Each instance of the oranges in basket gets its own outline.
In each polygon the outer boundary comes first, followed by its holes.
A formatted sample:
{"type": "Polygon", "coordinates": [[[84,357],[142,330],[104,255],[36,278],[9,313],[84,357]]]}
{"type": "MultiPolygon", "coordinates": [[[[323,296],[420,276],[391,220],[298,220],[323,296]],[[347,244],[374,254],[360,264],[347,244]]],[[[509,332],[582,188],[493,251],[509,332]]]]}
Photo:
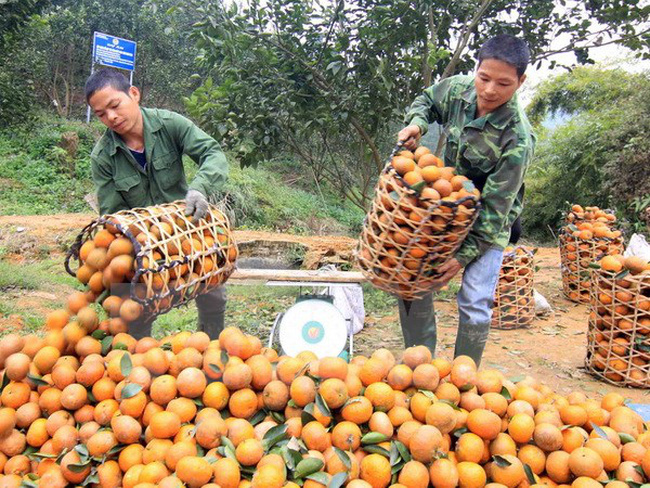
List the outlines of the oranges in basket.
{"type": "Polygon", "coordinates": [[[521,246],[505,247],[503,261],[494,299],[492,326],[499,329],[511,329],[525,327],[531,324],[535,316],[534,293],[534,255],[535,251],[521,246]]]}
{"type": "Polygon", "coordinates": [[[435,269],[451,258],[458,249],[478,215],[480,193],[467,177],[456,174],[453,168],[445,167],[441,159],[432,154],[428,148],[421,146],[414,151],[399,151],[394,155],[380,176],[372,206],[367,216],[360,238],[357,255],[360,268],[369,280],[379,288],[407,299],[417,298],[430,290],[437,274],[435,269]]]}
{"type": "Polygon", "coordinates": [[[89,329],[100,324],[90,304],[97,302],[107,314],[111,334],[125,332],[129,322],[136,320],[144,313],[157,314],[189,301],[197,295],[223,283],[233,271],[238,252],[230,230],[227,218],[215,207],[211,207],[206,217],[196,224],[184,216],[184,203],[174,203],[125,211],[102,217],[94,221],[81,232],[66,259],[66,267],[87,289],[70,297],[68,307],[82,325],[89,329]],[[74,273],[70,266],[71,259],[79,263],[74,273]]]}
{"type": "Polygon", "coordinates": [[[591,372],[611,383],[646,388],[650,387],[650,263],[636,256],[624,257],[620,254],[604,256],[598,263],[599,268],[593,270],[589,321],[588,346],[586,365],[591,372]]]}
{"type": "Polygon", "coordinates": [[[579,205],[573,205],[566,218],[566,224],[560,231],[559,241],[561,257],[561,264],[563,287],[564,293],[571,301],[589,303],[591,265],[605,254],[623,253],[624,243],[621,231],[615,228],[616,218],[611,212],[602,210],[597,207],[588,207],[584,208],[579,205]]]}

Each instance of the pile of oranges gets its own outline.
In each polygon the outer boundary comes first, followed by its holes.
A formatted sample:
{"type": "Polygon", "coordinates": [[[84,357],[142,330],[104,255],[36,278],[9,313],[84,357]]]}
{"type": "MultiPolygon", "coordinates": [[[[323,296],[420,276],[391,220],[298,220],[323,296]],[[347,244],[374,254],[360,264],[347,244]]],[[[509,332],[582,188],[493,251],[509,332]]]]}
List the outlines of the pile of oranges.
{"type": "Polygon", "coordinates": [[[565,295],[572,301],[588,303],[590,290],[590,266],[604,255],[622,253],[624,249],[623,237],[621,231],[614,228],[616,218],[613,214],[595,207],[588,207],[584,208],[579,205],[573,205],[566,219],[567,224],[560,230],[560,245],[563,287],[565,295]]]}
{"type": "Polygon", "coordinates": [[[85,328],[90,329],[99,321],[89,304],[98,302],[109,317],[108,330],[112,335],[127,331],[128,323],[138,319],[143,312],[142,303],[147,303],[147,313],[161,313],[224,281],[237,256],[237,248],[232,239],[226,218],[213,207],[198,226],[183,215],[184,205],[174,203],[137,210],[131,210],[100,218],[83,231],[69,258],[78,258],[79,266],[74,273],[87,290],[72,295],[68,302],[68,309],[85,328]]]}
{"type": "Polygon", "coordinates": [[[613,383],[641,387],[650,387],[650,263],[638,257],[624,257],[619,254],[604,256],[599,262],[600,269],[594,270],[593,275],[588,340],[587,366],[593,373],[613,383]]]}
{"type": "Polygon", "coordinates": [[[504,257],[494,299],[492,326],[501,329],[512,329],[529,326],[535,317],[534,292],[533,284],[534,280],[534,251],[521,246],[515,247],[505,247],[504,252],[504,257]]]}
{"type": "Polygon", "coordinates": [[[480,193],[466,176],[456,175],[453,168],[444,166],[443,160],[430,153],[428,148],[421,146],[414,151],[401,151],[394,156],[380,177],[374,201],[361,236],[358,257],[361,269],[375,286],[408,299],[415,298],[421,292],[428,292],[436,275],[435,268],[453,256],[475,220],[480,193]]]}
{"type": "Polygon", "coordinates": [[[425,346],[408,347],[399,362],[388,349],[377,349],[370,357],[356,356],[348,363],[339,357],[319,358],[307,351],[295,357],[278,356],[274,350],[262,347],[259,339],[230,326],[212,341],[204,332],[183,332],[158,340],[149,337],[137,340],[124,332],[102,338],[61,310],[48,315],[46,337],[9,335],[0,340],[0,361],[3,369],[0,404],[0,487],[38,486],[59,487],[82,484],[103,487],[147,488],[151,487],[292,488],[346,487],[353,488],[456,488],[510,488],[543,485],[582,488],[621,488],[650,479],[650,434],[639,415],[625,405],[623,397],[611,392],[598,401],[576,392],[563,397],[532,378],[507,379],[499,370],[479,370],[469,357],[457,357],[453,362],[433,357],[425,346]],[[72,329],[85,332],[80,336],[70,335],[72,329]]]}

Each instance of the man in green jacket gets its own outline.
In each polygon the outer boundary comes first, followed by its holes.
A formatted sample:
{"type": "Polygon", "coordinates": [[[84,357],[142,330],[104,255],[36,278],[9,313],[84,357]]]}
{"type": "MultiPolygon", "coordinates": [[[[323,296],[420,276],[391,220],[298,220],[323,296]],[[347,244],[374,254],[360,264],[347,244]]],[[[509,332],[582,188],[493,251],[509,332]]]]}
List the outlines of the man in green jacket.
{"type": "MultiPolygon", "coordinates": [[[[455,257],[439,268],[442,275],[437,284],[443,286],[464,267],[462,284],[457,297],[459,324],[454,355],[469,355],[479,364],[486,343],[491,323],[493,297],[503,258],[503,249],[507,246],[511,230],[523,207],[523,179],[534,150],[534,139],[529,122],[515,94],[526,78],[525,71],[530,58],[529,49],[523,40],[507,35],[499,35],[487,41],[479,50],[477,71],[474,76],[462,75],[450,77],[426,89],[412,104],[405,119],[407,126],[399,132],[398,139],[407,149],[414,149],[420,137],[427,132],[430,123],[436,122],[443,127],[446,138],[444,161],[446,166],[454,167],[459,174],[467,176],[481,191],[481,208],[478,218],[455,257]]],[[[406,345],[425,344],[435,353],[436,327],[432,293],[407,306],[400,300],[400,317],[406,345]]]]}
{"type": "MultiPolygon", "coordinates": [[[[102,68],[89,77],[85,86],[86,101],[107,129],[91,153],[92,175],[97,191],[100,214],[108,214],[122,210],[171,202],[182,199],[186,201],[186,214],[196,220],[203,218],[208,210],[208,197],[222,188],[227,178],[228,168],[227,160],[216,141],[185,117],[168,110],[140,108],[140,93],[120,72],[102,68]],[[190,184],[186,181],[182,160],[184,154],[190,156],[199,166],[198,172],[190,184]]],[[[223,328],[226,300],[225,287],[221,286],[196,298],[199,317],[199,328],[215,339],[223,328]]],[[[130,333],[137,339],[151,334],[151,321],[132,324],[130,333]]]]}

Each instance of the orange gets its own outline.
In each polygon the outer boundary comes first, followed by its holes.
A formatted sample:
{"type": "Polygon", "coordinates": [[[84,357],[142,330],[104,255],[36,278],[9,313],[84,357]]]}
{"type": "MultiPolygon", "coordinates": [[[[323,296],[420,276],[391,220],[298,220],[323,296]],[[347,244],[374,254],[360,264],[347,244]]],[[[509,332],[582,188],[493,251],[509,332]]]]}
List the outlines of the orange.
{"type": "MultiPolygon", "coordinates": [[[[214,482],[222,488],[237,488],[241,479],[241,475],[239,466],[237,462],[228,458],[223,458],[218,460],[213,464],[214,478],[214,482]]],[[[263,468],[260,467],[258,471],[259,471],[263,468]]]]}
{"type": "Polygon", "coordinates": [[[372,488],[387,488],[391,481],[391,467],[388,459],[378,454],[370,454],[362,459],[360,466],[360,479],[361,479],[369,483],[372,488]]]}
{"type": "Polygon", "coordinates": [[[370,400],[375,409],[384,412],[388,411],[395,405],[395,394],[392,388],[387,384],[383,382],[376,382],[367,386],[367,387],[363,395],[370,400]]]}
{"type": "Polygon", "coordinates": [[[411,488],[428,488],[430,479],[428,468],[425,465],[417,461],[413,461],[406,462],[399,473],[398,479],[398,483],[411,488]]]}
{"type": "Polygon", "coordinates": [[[551,452],[559,450],[562,446],[563,442],[563,437],[559,428],[549,423],[541,423],[535,427],[533,437],[535,444],[543,450],[547,452],[551,452]]]}
{"type": "Polygon", "coordinates": [[[297,406],[301,408],[314,401],[316,393],[316,387],[314,382],[309,376],[299,376],[290,383],[290,397],[297,406]]]}
{"type": "Polygon", "coordinates": [[[260,461],[264,454],[264,449],[261,442],[256,439],[246,439],[237,446],[235,453],[238,462],[244,466],[254,466],[260,461]]]}
{"type": "Polygon", "coordinates": [[[469,413],[467,420],[467,426],[471,432],[475,433],[485,440],[492,440],[501,432],[501,419],[491,411],[483,409],[476,409],[469,413]]]}
{"type": "MultiPolygon", "coordinates": [[[[282,488],[286,480],[286,476],[282,470],[272,464],[268,464],[255,471],[250,486],[253,488],[282,488]]],[[[219,483],[220,488],[228,488],[229,485],[226,485],[219,483]]],[[[231,486],[235,488],[235,484],[231,486]]],[[[214,481],[217,481],[216,477],[214,481]]],[[[240,487],[242,485],[236,485],[240,487]]]]}
{"type": "Polygon", "coordinates": [[[459,488],[482,488],[485,486],[487,478],[485,471],[479,464],[470,462],[460,462],[456,467],[458,472],[459,488]]]}
{"type": "Polygon", "coordinates": [[[461,462],[466,461],[475,463],[479,463],[483,457],[485,446],[485,441],[477,435],[472,433],[465,433],[461,435],[456,444],[455,452],[457,460],[461,462]]]}
{"type": "Polygon", "coordinates": [[[428,463],[432,462],[437,450],[442,446],[442,435],[436,427],[428,425],[423,425],[416,430],[411,436],[409,440],[409,446],[413,459],[424,463],[428,463]]]}
{"type": "Polygon", "coordinates": [[[415,168],[415,161],[407,157],[401,156],[396,156],[391,162],[391,164],[398,174],[403,175],[409,172],[412,172],[415,168]]]}
{"type": "Polygon", "coordinates": [[[321,383],[318,390],[320,394],[330,409],[340,408],[347,401],[348,397],[347,387],[342,379],[334,378],[329,378],[321,383]]]}
{"type": "Polygon", "coordinates": [[[597,452],[585,447],[580,447],[571,452],[569,459],[569,470],[577,477],[584,476],[592,478],[597,478],[603,470],[604,464],[602,459],[597,452]]]}
{"type": "Polygon", "coordinates": [[[341,410],[341,414],[344,420],[353,422],[358,425],[360,425],[369,421],[373,413],[373,407],[371,402],[364,396],[358,396],[352,398],[347,401],[341,410]]]}
{"type": "Polygon", "coordinates": [[[441,458],[432,463],[429,469],[430,479],[433,486],[440,488],[454,488],[458,485],[459,477],[458,470],[455,463],[449,459],[441,458]]]}
{"type": "Polygon", "coordinates": [[[535,421],[529,416],[522,413],[518,413],[511,418],[508,427],[508,432],[515,442],[523,444],[531,440],[532,438],[535,427],[535,421]]]}
{"type": "Polygon", "coordinates": [[[555,451],[548,454],[546,462],[546,472],[550,479],[557,483],[567,483],[571,478],[571,471],[569,467],[569,462],[570,454],[563,451],[555,451]]]}
{"type": "Polygon", "coordinates": [[[450,433],[456,427],[457,419],[455,410],[448,404],[443,402],[435,402],[427,409],[425,419],[426,423],[434,426],[443,434],[450,433]]]}
{"type": "Polygon", "coordinates": [[[359,448],[361,441],[361,431],[357,424],[348,421],[344,421],[335,425],[331,433],[332,439],[332,445],[344,451],[354,451],[359,448]]]}

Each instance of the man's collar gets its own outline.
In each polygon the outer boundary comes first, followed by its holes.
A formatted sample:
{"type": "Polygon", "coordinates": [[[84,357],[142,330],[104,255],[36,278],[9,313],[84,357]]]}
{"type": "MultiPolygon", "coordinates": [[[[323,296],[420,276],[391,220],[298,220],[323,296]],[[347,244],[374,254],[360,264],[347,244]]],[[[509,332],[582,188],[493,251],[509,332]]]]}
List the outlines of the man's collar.
{"type": "MultiPolygon", "coordinates": [[[[152,133],[156,132],[162,128],[162,122],[154,110],[141,107],[141,111],[143,119],[143,127],[145,142],[147,139],[147,133],[152,133]]],[[[111,156],[115,155],[118,147],[123,147],[125,150],[128,149],[122,138],[113,130],[107,128],[107,134],[109,135],[108,142],[108,150],[111,156]]]]}
{"type": "Polygon", "coordinates": [[[501,106],[496,110],[488,114],[486,118],[491,125],[497,129],[503,130],[513,118],[517,110],[518,102],[518,97],[516,92],[508,102],[501,106]]]}
{"type": "Polygon", "coordinates": [[[509,101],[495,110],[482,117],[475,118],[477,103],[477,93],[474,85],[472,83],[460,96],[467,104],[466,110],[471,121],[469,125],[482,130],[486,123],[490,123],[495,129],[503,130],[512,119],[517,109],[518,101],[518,96],[516,92],[509,101]]]}

